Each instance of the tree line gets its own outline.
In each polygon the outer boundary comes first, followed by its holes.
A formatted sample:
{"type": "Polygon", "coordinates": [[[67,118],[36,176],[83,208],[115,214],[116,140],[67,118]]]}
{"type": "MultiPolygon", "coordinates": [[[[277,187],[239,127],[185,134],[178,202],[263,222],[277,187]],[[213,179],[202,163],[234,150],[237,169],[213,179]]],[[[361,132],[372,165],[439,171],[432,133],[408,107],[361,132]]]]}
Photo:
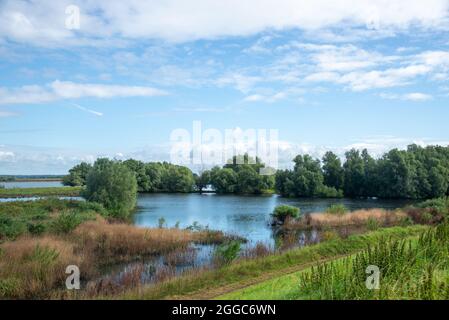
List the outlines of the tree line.
{"type": "Polygon", "coordinates": [[[435,198],[449,195],[449,147],[433,146],[421,147],[414,144],[408,146],[406,150],[392,149],[376,160],[365,149],[361,151],[353,149],[345,153],[345,159],[344,163],[332,152],[327,152],[321,160],[315,159],[308,155],[299,155],[294,159],[295,167],[291,170],[281,170],[276,173],[276,189],[279,194],[290,197],[315,197],[332,196],[394,198],[417,199],[435,198]]]}
{"type": "MultiPolygon", "coordinates": [[[[198,174],[193,173],[189,168],[164,162],[154,162],[146,163],[137,160],[115,161],[135,176],[138,192],[202,192],[210,184],[217,193],[252,194],[260,194],[274,191],[286,197],[367,197],[419,199],[441,197],[449,194],[449,147],[434,146],[422,147],[415,145],[409,145],[406,150],[393,149],[377,159],[373,158],[366,149],[361,151],[353,149],[346,152],[344,162],[330,150],[320,159],[307,155],[298,155],[293,159],[294,167],[288,170],[278,170],[274,176],[260,175],[260,169],[266,168],[259,158],[253,159],[247,155],[235,156],[222,167],[215,167],[198,174]]],[[[84,186],[93,166],[87,163],[81,163],[70,170],[62,183],[73,186],[84,186]]]]}

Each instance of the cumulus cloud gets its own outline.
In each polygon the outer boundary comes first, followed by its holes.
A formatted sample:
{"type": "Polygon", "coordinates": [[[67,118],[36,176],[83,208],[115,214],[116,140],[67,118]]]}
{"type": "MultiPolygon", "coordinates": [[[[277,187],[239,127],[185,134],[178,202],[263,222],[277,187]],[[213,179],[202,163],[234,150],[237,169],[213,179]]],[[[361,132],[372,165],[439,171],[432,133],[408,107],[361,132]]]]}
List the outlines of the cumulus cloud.
{"type": "Polygon", "coordinates": [[[445,0],[398,0],[394,1],[382,0],[343,0],[336,2],[332,0],[309,1],[305,0],[298,1],[286,0],[273,1],[269,0],[230,0],[226,1],[216,0],[205,0],[185,1],[181,0],[151,1],[130,0],[125,2],[118,0],[103,1],[99,0],[62,0],[57,2],[49,0],[32,1],[18,0],[4,0],[0,11],[0,36],[8,39],[36,44],[61,43],[85,44],[81,39],[108,38],[154,38],[172,41],[187,41],[201,39],[212,39],[225,36],[245,36],[271,29],[278,30],[296,28],[304,30],[317,30],[342,25],[360,26],[366,29],[374,28],[403,30],[411,26],[426,28],[446,28],[449,2],[445,0]],[[79,6],[81,13],[81,29],[74,31],[64,28],[66,6],[71,4],[79,6]]]}
{"type": "Polygon", "coordinates": [[[0,104],[27,104],[51,102],[56,100],[75,99],[86,97],[103,98],[126,97],[144,97],[166,95],[164,91],[150,87],[134,86],[110,85],[86,83],[78,83],[67,81],[62,81],[56,80],[44,86],[34,85],[18,87],[18,88],[0,88],[0,104]]]}

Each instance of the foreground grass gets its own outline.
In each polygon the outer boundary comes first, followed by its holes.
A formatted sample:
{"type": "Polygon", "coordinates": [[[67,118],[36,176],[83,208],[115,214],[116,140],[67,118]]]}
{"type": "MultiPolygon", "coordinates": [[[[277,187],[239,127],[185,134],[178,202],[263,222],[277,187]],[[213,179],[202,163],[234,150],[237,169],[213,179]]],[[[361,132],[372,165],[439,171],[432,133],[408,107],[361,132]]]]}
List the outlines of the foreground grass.
{"type": "Polygon", "coordinates": [[[119,298],[136,299],[143,299],[186,298],[192,297],[197,298],[210,298],[206,291],[226,285],[235,284],[251,279],[259,277],[267,273],[304,265],[304,266],[317,261],[354,253],[363,249],[368,245],[372,245],[377,243],[386,239],[402,239],[419,234],[428,228],[424,226],[411,226],[409,227],[401,227],[387,228],[361,235],[357,235],[351,236],[346,239],[338,239],[311,246],[295,249],[283,253],[271,255],[266,257],[240,261],[219,269],[206,271],[189,275],[182,276],[160,284],[144,287],[127,293],[119,298]]]}
{"type": "Polygon", "coordinates": [[[330,262],[319,264],[301,271],[275,278],[247,288],[217,297],[221,299],[262,299],[266,300],[275,299],[281,300],[302,299],[336,299],[340,300],[355,299],[449,299],[449,224],[444,224],[426,231],[419,236],[415,236],[402,240],[391,240],[374,245],[356,254],[330,262]],[[367,276],[366,269],[370,265],[378,266],[380,271],[380,286],[378,290],[368,290],[365,285],[367,276]]]}
{"type": "Polygon", "coordinates": [[[36,197],[64,196],[72,197],[79,196],[82,189],[82,187],[48,187],[46,188],[14,188],[8,189],[4,188],[0,188],[0,198],[13,198],[36,197]]]}

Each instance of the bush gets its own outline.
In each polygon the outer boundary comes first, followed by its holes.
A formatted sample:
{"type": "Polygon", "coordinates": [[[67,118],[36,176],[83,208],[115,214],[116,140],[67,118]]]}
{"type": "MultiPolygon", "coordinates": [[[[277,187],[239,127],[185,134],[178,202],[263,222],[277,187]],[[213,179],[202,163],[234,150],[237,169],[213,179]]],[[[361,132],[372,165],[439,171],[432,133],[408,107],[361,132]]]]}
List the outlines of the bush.
{"type": "Polygon", "coordinates": [[[34,235],[40,235],[46,232],[47,228],[47,225],[43,223],[37,222],[39,223],[28,223],[27,229],[28,227],[28,232],[34,235]]]}
{"type": "Polygon", "coordinates": [[[342,204],[333,204],[328,208],[326,209],[326,213],[331,214],[339,215],[343,215],[347,213],[349,210],[342,204]]]}
{"type": "Polygon", "coordinates": [[[287,217],[293,218],[294,219],[298,218],[300,214],[300,210],[299,208],[287,205],[281,205],[276,207],[272,215],[274,218],[282,222],[284,222],[287,217]]]}
{"type": "Polygon", "coordinates": [[[70,211],[65,211],[60,214],[56,219],[52,221],[51,226],[51,228],[54,233],[61,234],[68,233],[74,230],[78,225],[82,223],[84,219],[81,218],[76,212],[70,211]]]}
{"type": "Polygon", "coordinates": [[[85,199],[92,202],[96,202],[101,204],[110,212],[113,217],[124,219],[128,218],[131,212],[135,208],[137,197],[137,183],[135,175],[127,166],[119,162],[106,159],[98,159],[95,163],[87,176],[86,189],[82,194],[85,199]]]}
{"type": "Polygon", "coordinates": [[[7,239],[14,239],[18,237],[20,235],[26,232],[27,228],[26,224],[21,220],[7,215],[5,214],[0,214],[0,240],[7,239]]]}
{"type": "Polygon", "coordinates": [[[217,247],[214,252],[214,258],[215,262],[219,265],[225,265],[230,263],[237,258],[239,253],[241,249],[241,243],[238,241],[231,241],[231,242],[223,244],[217,247]]]}

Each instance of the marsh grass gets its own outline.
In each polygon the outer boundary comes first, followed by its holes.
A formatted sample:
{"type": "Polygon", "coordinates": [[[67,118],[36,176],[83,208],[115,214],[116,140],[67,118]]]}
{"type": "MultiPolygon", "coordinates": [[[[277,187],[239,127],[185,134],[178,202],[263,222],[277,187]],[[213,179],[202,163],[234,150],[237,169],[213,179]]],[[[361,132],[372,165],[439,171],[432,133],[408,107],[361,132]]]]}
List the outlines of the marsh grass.
{"type": "Polygon", "coordinates": [[[407,213],[400,210],[391,211],[380,209],[370,209],[368,210],[357,210],[346,214],[324,213],[317,213],[305,215],[300,220],[291,220],[288,225],[284,226],[288,229],[315,229],[319,230],[327,228],[336,228],[348,226],[366,226],[375,220],[379,227],[386,226],[399,225],[404,218],[408,217],[407,213]]]}
{"type": "MultiPolygon", "coordinates": [[[[173,228],[153,229],[138,228],[129,224],[108,220],[103,208],[96,204],[84,202],[53,199],[47,199],[30,202],[0,204],[0,237],[3,241],[0,245],[0,298],[71,298],[70,294],[65,289],[65,268],[69,265],[77,265],[80,269],[83,281],[90,282],[100,275],[101,270],[107,265],[141,260],[147,256],[169,254],[169,265],[165,266],[167,270],[160,270],[159,278],[168,278],[162,274],[169,274],[168,268],[173,269],[172,263],[191,261],[193,254],[188,246],[193,243],[221,243],[226,237],[223,233],[209,230],[193,231],[173,228]]],[[[92,293],[103,289],[109,292],[117,293],[129,284],[135,285],[137,271],[132,271],[130,275],[126,275],[123,281],[116,285],[106,279],[91,288],[92,293]]]]}

